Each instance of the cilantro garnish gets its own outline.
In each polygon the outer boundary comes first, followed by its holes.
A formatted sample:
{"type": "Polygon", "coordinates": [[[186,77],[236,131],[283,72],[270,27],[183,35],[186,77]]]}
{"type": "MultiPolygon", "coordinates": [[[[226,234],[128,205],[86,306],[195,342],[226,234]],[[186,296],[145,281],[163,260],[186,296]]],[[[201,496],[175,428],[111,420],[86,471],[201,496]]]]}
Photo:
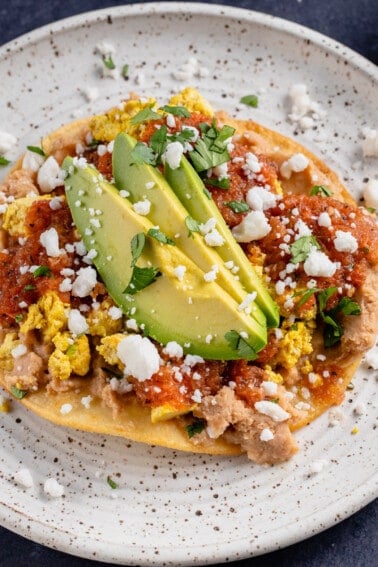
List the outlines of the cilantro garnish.
{"type": "Polygon", "coordinates": [[[75,344],[73,344],[69,346],[65,353],[66,355],[70,357],[70,356],[74,356],[77,351],[77,345],[75,344]]]}
{"type": "Polygon", "coordinates": [[[0,156],[0,165],[1,167],[9,165],[11,163],[10,160],[6,159],[4,156],[0,156]]]}
{"type": "Polygon", "coordinates": [[[129,66],[128,64],[124,64],[121,71],[121,76],[125,79],[129,78],[128,77],[129,70],[129,66]]]}
{"type": "Polygon", "coordinates": [[[44,151],[41,147],[37,146],[32,146],[30,145],[26,147],[28,150],[41,156],[45,157],[46,155],[44,151]]]}
{"type": "Polygon", "coordinates": [[[138,233],[132,238],[131,245],[132,260],[131,265],[133,269],[130,281],[123,293],[133,295],[147,287],[155,281],[161,274],[158,268],[152,267],[140,267],[136,265],[136,263],[142,253],[146,241],[146,237],[144,233],[138,233]]]}
{"type": "Polygon", "coordinates": [[[116,489],[118,488],[118,484],[109,476],[107,476],[107,483],[110,487],[112,489],[116,489]]]}
{"type": "Polygon", "coordinates": [[[191,115],[187,108],[186,108],[182,106],[173,106],[165,105],[161,107],[158,109],[178,117],[189,118],[191,115]]]}
{"type": "Polygon", "coordinates": [[[103,57],[103,62],[106,68],[110,70],[114,70],[116,67],[115,63],[113,61],[112,57],[109,55],[103,57]]]}
{"type": "Polygon", "coordinates": [[[301,296],[301,297],[297,304],[297,307],[301,307],[303,305],[309,300],[311,296],[320,291],[319,288],[312,288],[307,290],[303,293],[303,295],[301,291],[295,293],[294,296],[302,295],[301,296]]]}
{"type": "Polygon", "coordinates": [[[17,314],[15,317],[15,322],[17,323],[21,323],[21,322],[23,318],[23,314],[17,314]]]}
{"type": "Polygon", "coordinates": [[[35,278],[45,276],[49,277],[52,275],[51,271],[49,267],[44,265],[42,265],[38,267],[33,271],[33,275],[35,278]]]}
{"type": "Polygon", "coordinates": [[[145,144],[140,142],[138,142],[134,147],[131,153],[131,156],[133,160],[133,164],[141,164],[145,163],[149,165],[156,165],[156,157],[152,149],[145,144]]]}
{"type": "Polygon", "coordinates": [[[224,204],[234,212],[237,213],[241,213],[249,211],[250,209],[247,203],[243,201],[231,201],[224,204]]]}
{"type": "Polygon", "coordinates": [[[199,224],[198,221],[197,221],[190,216],[188,215],[185,219],[185,224],[188,229],[188,236],[193,236],[191,235],[195,232],[200,232],[199,224]]]}
{"type": "Polygon", "coordinates": [[[244,104],[251,107],[256,108],[258,107],[258,98],[256,95],[252,94],[251,95],[247,95],[243,96],[240,100],[240,103],[244,104]]]}
{"type": "Polygon", "coordinates": [[[17,399],[23,399],[27,394],[28,392],[29,391],[20,389],[15,386],[12,386],[11,389],[11,394],[17,399]]]}
{"type": "Polygon", "coordinates": [[[291,259],[293,263],[298,263],[306,260],[309,255],[313,247],[320,249],[320,245],[319,244],[314,236],[303,236],[294,242],[290,247],[290,251],[292,255],[292,259],[291,259]]]}
{"type": "Polygon", "coordinates": [[[235,130],[235,129],[229,126],[225,125],[219,130],[213,120],[212,126],[202,122],[199,126],[202,132],[202,138],[199,138],[195,144],[193,151],[189,152],[189,157],[193,165],[197,172],[200,172],[222,164],[230,160],[230,156],[227,147],[228,142],[235,130]]]}
{"type": "Polygon", "coordinates": [[[189,438],[191,438],[195,435],[201,433],[205,428],[206,424],[205,420],[199,419],[200,418],[195,418],[192,423],[186,426],[186,430],[189,438]]]}
{"type": "Polygon", "coordinates": [[[256,351],[253,346],[248,343],[246,339],[241,336],[237,331],[233,330],[227,332],[224,336],[227,341],[232,349],[237,352],[238,356],[243,359],[252,360],[256,359],[257,355],[256,351]]]}
{"type": "Polygon", "coordinates": [[[224,190],[228,190],[230,186],[230,179],[227,177],[225,177],[221,179],[213,178],[205,179],[204,182],[208,185],[224,190]]]}
{"type": "Polygon", "coordinates": [[[205,187],[204,186],[203,192],[208,199],[211,200],[212,200],[212,195],[210,191],[205,187]]]}
{"type": "Polygon", "coordinates": [[[329,189],[326,187],[322,185],[316,185],[314,186],[313,186],[310,192],[310,196],[319,195],[317,194],[323,195],[329,197],[333,195],[333,192],[329,189]]]}
{"type": "Polygon", "coordinates": [[[26,284],[24,287],[24,291],[31,291],[36,289],[36,286],[33,284],[26,284]]]}
{"type": "Polygon", "coordinates": [[[155,159],[156,164],[159,164],[161,160],[161,157],[165,150],[168,143],[167,132],[167,127],[164,125],[162,125],[161,128],[157,129],[152,135],[150,139],[150,147],[156,156],[155,159]]]}
{"type": "Polygon", "coordinates": [[[158,229],[154,228],[152,228],[148,230],[147,235],[151,237],[164,244],[167,244],[175,246],[176,244],[175,242],[158,229]]]}
{"type": "Polygon", "coordinates": [[[130,120],[130,124],[133,125],[137,125],[147,121],[160,119],[161,115],[154,111],[153,111],[151,106],[147,106],[134,115],[130,120]]]}

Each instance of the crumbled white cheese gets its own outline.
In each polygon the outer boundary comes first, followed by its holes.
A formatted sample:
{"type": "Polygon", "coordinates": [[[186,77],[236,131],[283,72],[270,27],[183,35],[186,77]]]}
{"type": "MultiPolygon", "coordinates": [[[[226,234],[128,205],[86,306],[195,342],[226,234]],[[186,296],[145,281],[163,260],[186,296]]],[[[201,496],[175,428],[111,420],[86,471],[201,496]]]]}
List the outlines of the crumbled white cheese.
{"type": "Polygon", "coordinates": [[[378,212],[378,179],[370,179],[365,185],[363,195],[365,202],[365,206],[374,209],[378,212]]]}
{"type": "Polygon", "coordinates": [[[309,466],[309,473],[310,475],[314,475],[318,474],[328,465],[328,461],[324,459],[320,459],[312,462],[309,466]]]}
{"type": "Polygon", "coordinates": [[[129,331],[130,330],[137,332],[139,331],[139,327],[136,321],[136,319],[132,318],[131,318],[126,321],[126,327],[129,331]]]}
{"type": "Polygon", "coordinates": [[[162,156],[162,160],[168,164],[171,169],[177,169],[180,165],[181,160],[184,150],[183,146],[180,142],[176,141],[177,142],[172,142],[168,144],[162,156]]]}
{"type": "Polygon", "coordinates": [[[207,245],[211,247],[218,247],[223,245],[224,243],[224,239],[217,229],[215,228],[214,228],[204,236],[204,240],[207,245]]]}
{"type": "Polygon", "coordinates": [[[325,117],[326,113],[317,102],[311,99],[307,91],[307,86],[303,84],[293,84],[289,92],[292,103],[291,111],[288,116],[291,123],[296,123],[304,130],[311,128],[320,119],[325,117]]]}
{"type": "Polygon", "coordinates": [[[332,222],[328,212],[323,212],[319,214],[318,219],[318,224],[319,226],[328,228],[332,226],[332,222]]]}
{"type": "Polygon", "coordinates": [[[218,178],[218,180],[226,179],[228,176],[228,162],[225,162],[221,164],[212,168],[212,174],[218,178]]]}
{"type": "Polygon", "coordinates": [[[204,273],[204,275],[203,277],[206,282],[213,282],[216,280],[217,276],[217,270],[213,269],[208,272],[204,273]]]}
{"type": "Polygon", "coordinates": [[[163,350],[170,358],[181,358],[183,355],[183,349],[181,345],[180,345],[175,341],[169,341],[163,350]]]}
{"type": "Polygon", "coordinates": [[[320,277],[332,277],[336,271],[337,267],[337,264],[331,261],[325,253],[313,247],[303,265],[305,273],[309,276],[320,277]]]}
{"type": "Polygon", "coordinates": [[[81,398],[81,403],[85,408],[86,409],[90,409],[91,401],[92,403],[93,399],[91,395],[89,395],[81,398]]]}
{"type": "Polygon", "coordinates": [[[291,415],[283,409],[279,404],[265,400],[257,402],[253,405],[258,412],[268,416],[276,422],[286,421],[291,415]]]}
{"type": "Polygon", "coordinates": [[[249,242],[260,239],[266,236],[271,230],[268,220],[262,211],[250,211],[239,224],[232,229],[233,235],[238,242],[249,242]]]}
{"type": "Polygon", "coordinates": [[[145,216],[149,214],[151,207],[151,203],[148,199],[144,199],[133,204],[133,208],[136,213],[140,215],[145,216]]]}
{"type": "Polygon", "coordinates": [[[337,408],[331,408],[328,413],[328,420],[329,426],[335,426],[339,425],[344,421],[345,417],[341,410],[337,408]]]}
{"type": "Polygon", "coordinates": [[[24,169],[28,169],[33,171],[36,172],[38,171],[45,160],[44,156],[32,151],[28,150],[26,150],[22,160],[22,168],[24,169]]]}
{"type": "Polygon", "coordinates": [[[204,223],[199,224],[199,228],[202,235],[205,235],[215,229],[217,222],[215,218],[211,217],[204,223]]]}
{"type": "Polygon", "coordinates": [[[27,349],[26,345],[23,344],[19,344],[11,350],[11,354],[13,358],[18,358],[22,356],[27,353],[27,349]]]}
{"type": "Polygon", "coordinates": [[[57,230],[53,227],[52,227],[41,233],[39,240],[42,245],[46,250],[47,255],[51,257],[56,257],[60,256],[63,252],[63,250],[59,248],[59,238],[57,230]]]}
{"type": "Polygon", "coordinates": [[[249,206],[252,210],[259,211],[264,211],[269,209],[275,206],[279,197],[279,196],[264,188],[259,186],[255,186],[248,190],[246,197],[246,201],[249,206]]]}
{"type": "Polygon", "coordinates": [[[38,184],[40,188],[43,193],[48,193],[57,187],[63,185],[63,179],[61,169],[57,161],[53,156],[49,156],[40,167],[38,171],[37,180],[38,184]]]}
{"type": "Polygon", "coordinates": [[[73,407],[71,404],[67,403],[64,404],[63,403],[60,409],[60,413],[63,415],[67,415],[68,414],[72,411],[73,407]]]}
{"type": "Polygon", "coordinates": [[[186,272],[186,266],[182,265],[179,265],[173,269],[174,274],[179,281],[183,281],[184,276],[186,272]]]}
{"type": "Polygon", "coordinates": [[[15,147],[17,143],[17,139],[15,136],[4,131],[0,131],[0,154],[5,154],[11,150],[15,147]]]}
{"type": "Polygon", "coordinates": [[[172,71],[172,76],[175,80],[186,83],[190,83],[194,77],[204,78],[208,76],[209,72],[207,68],[200,64],[198,60],[194,57],[191,57],[190,59],[180,66],[175,68],[173,72],[172,71]]]}
{"type": "Polygon", "coordinates": [[[140,335],[128,335],[119,342],[117,349],[117,354],[121,361],[125,366],[124,375],[131,375],[139,381],[143,381],[151,378],[159,369],[160,363],[160,359],[158,351],[154,344],[147,337],[143,337],[140,335]]]}
{"type": "Polygon", "coordinates": [[[24,488],[32,488],[34,485],[34,481],[32,476],[30,470],[26,468],[21,469],[15,473],[14,478],[15,482],[24,488]]]}
{"type": "Polygon", "coordinates": [[[129,383],[126,377],[124,377],[120,379],[116,377],[112,377],[109,382],[110,388],[114,391],[120,394],[130,393],[133,389],[133,384],[129,383]]]}
{"type": "Polygon", "coordinates": [[[280,170],[281,176],[286,179],[290,179],[293,172],[298,173],[303,171],[309,166],[309,161],[307,157],[301,153],[297,153],[292,155],[289,159],[282,163],[280,170]]]}
{"type": "Polygon", "coordinates": [[[87,322],[85,318],[78,309],[70,309],[68,316],[68,328],[71,333],[75,335],[78,335],[89,332],[89,328],[87,322]]]}
{"type": "Polygon", "coordinates": [[[276,395],[278,390],[278,384],[272,381],[263,381],[261,385],[262,385],[264,392],[264,394],[268,396],[272,396],[276,395]]]}
{"type": "Polygon", "coordinates": [[[245,155],[245,163],[243,166],[243,170],[249,179],[254,179],[256,176],[256,174],[261,172],[261,167],[262,167],[256,155],[248,151],[245,155]]]}
{"type": "Polygon", "coordinates": [[[201,403],[202,399],[202,395],[200,390],[199,389],[195,389],[193,394],[190,399],[196,403],[201,403]]]}
{"type": "Polygon", "coordinates": [[[76,297],[85,297],[89,295],[94,288],[97,282],[97,274],[95,269],[90,266],[84,268],[80,268],[77,273],[77,276],[75,280],[72,285],[72,295],[76,297]]]}
{"type": "Polygon", "coordinates": [[[112,306],[108,309],[108,313],[111,319],[114,320],[119,320],[121,317],[122,319],[123,314],[122,310],[118,307],[114,306],[112,306]]]}
{"type": "Polygon", "coordinates": [[[93,86],[86,86],[82,88],[81,87],[81,92],[85,98],[88,102],[92,102],[96,100],[99,96],[99,90],[97,87],[93,86]]]}
{"type": "Polygon", "coordinates": [[[342,252],[348,252],[353,253],[357,251],[358,247],[358,243],[355,237],[349,232],[342,231],[337,229],[336,236],[334,240],[334,245],[336,250],[342,252]]]}
{"type": "Polygon", "coordinates": [[[271,440],[275,437],[273,432],[268,428],[264,428],[261,432],[259,437],[261,441],[266,442],[270,441],[271,440]]]}
{"type": "Polygon", "coordinates": [[[364,157],[378,157],[378,130],[369,128],[365,128],[363,131],[364,139],[362,145],[362,149],[364,157]]]}
{"type": "Polygon", "coordinates": [[[256,298],[257,294],[256,292],[252,292],[252,293],[247,294],[244,299],[238,306],[238,310],[243,311],[244,311],[249,314],[251,311],[251,305],[254,301],[256,298]]]}
{"type": "Polygon", "coordinates": [[[64,492],[64,487],[60,484],[59,484],[57,480],[53,478],[49,478],[45,480],[44,485],[44,493],[54,498],[58,498],[63,496],[64,492]]]}
{"type": "Polygon", "coordinates": [[[201,356],[197,355],[187,354],[184,360],[184,365],[190,367],[192,367],[196,365],[197,364],[204,363],[205,361],[201,356]]]}

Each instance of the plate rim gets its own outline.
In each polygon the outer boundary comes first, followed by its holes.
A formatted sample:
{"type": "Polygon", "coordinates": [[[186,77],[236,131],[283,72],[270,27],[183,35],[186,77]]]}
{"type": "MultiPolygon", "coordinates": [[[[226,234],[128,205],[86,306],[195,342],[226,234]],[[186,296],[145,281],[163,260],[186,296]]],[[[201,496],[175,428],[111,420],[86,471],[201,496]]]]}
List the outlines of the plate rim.
{"type": "MultiPolygon", "coordinates": [[[[346,62],[365,74],[373,81],[378,80],[378,67],[371,61],[342,43],[308,27],[286,19],[261,12],[235,6],[200,2],[148,2],[136,4],[127,4],[83,12],[41,26],[19,36],[0,46],[0,58],[38,42],[55,32],[63,33],[67,30],[79,27],[84,21],[90,24],[105,21],[107,17],[122,18],[164,13],[177,14],[186,12],[197,16],[202,14],[223,18],[237,18],[260,25],[302,40],[308,40],[319,48],[346,62]]],[[[248,549],[248,541],[242,537],[227,543],[229,560],[238,560],[265,554],[301,541],[330,528],[355,513],[374,500],[377,495],[377,474],[373,474],[365,484],[357,487],[353,492],[339,498],[326,508],[316,513],[316,526],[312,525],[313,517],[309,515],[301,519],[301,531],[297,525],[269,546],[261,545],[261,551],[248,549]],[[241,552],[238,546],[243,540],[245,545],[241,552]],[[340,510],[340,500],[343,506],[340,510]]],[[[4,514],[13,508],[0,500],[0,518],[2,526],[28,539],[56,550],[72,554],[72,543],[60,535],[65,531],[49,525],[51,540],[47,541],[44,523],[35,519],[21,510],[13,509],[14,517],[24,517],[24,523],[13,524],[4,514]]],[[[124,555],[116,560],[114,553],[121,549],[121,543],[107,542],[113,546],[103,550],[94,557],[92,544],[95,540],[91,536],[80,540],[80,549],[75,549],[75,556],[120,564],[127,560],[132,565],[153,565],[155,560],[145,557],[134,558],[124,555]]],[[[198,565],[213,564],[214,560],[223,561],[226,553],[223,546],[213,543],[201,549],[202,555],[198,555],[196,559],[186,556],[179,557],[181,565],[198,565]]],[[[177,560],[177,549],[174,550],[174,558],[168,547],[163,549],[167,554],[160,554],[159,560],[177,560]]]]}

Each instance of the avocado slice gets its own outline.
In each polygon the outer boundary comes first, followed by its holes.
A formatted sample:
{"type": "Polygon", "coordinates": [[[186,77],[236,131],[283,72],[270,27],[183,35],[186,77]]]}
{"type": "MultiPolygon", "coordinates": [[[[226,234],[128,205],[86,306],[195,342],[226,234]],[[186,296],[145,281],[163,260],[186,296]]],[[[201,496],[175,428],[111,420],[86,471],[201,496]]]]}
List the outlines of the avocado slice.
{"type": "Polygon", "coordinates": [[[230,231],[214,201],[207,196],[205,187],[200,177],[186,158],[182,157],[179,168],[173,169],[166,163],[164,173],[169,184],[190,214],[200,223],[205,223],[211,218],[216,219],[216,228],[225,241],[222,246],[217,247],[217,251],[224,261],[233,261],[235,265],[239,267],[238,275],[241,283],[249,293],[256,291],[256,302],[267,318],[268,327],[277,327],[279,323],[279,310],[266,288],[230,231]]]}
{"type": "Polygon", "coordinates": [[[135,257],[130,246],[133,237],[142,233],[146,235],[153,225],[147,218],[136,213],[127,199],[122,198],[118,190],[104,179],[93,166],[78,167],[72,158],[67,157],[62,164],[67,174],[65,181],[66,197],[76,226],[88,250],[92,252],[93,261],[110,295],[126,314],[133,317],[147,335],[163,344],[173,340],[182,345],[185,352],[199,355],[207,359],[228,360],[242,358],[253,359],[258,351],[266,345],[267,329],[238,308],[237,302],[216,283],[204,281],[204,272],[176,246],[164,244],[146,236],[144,247],[137,260],[138,268],[158,267],[162,275],[136,293],[127,293],[135,264],[135,257]],[[183,278],[178,277],[176,269],[179,265],[186,270],[183,278]]]}
{"type": "MultiPolygon", "coordinates": [[[[222,259],[216,249],[206,245],[201,235],[197,232],[189,232],[185,220],[190,216],[188,211],[172,189],[167,181],[158,169],[146,163],[136,163],[132,153],[137,141],[126,133],[120,133],[115,140],[113,152],[113,173],[116,187],[120,190],[124,189],[130,193],[129,200],[133,203],[141,201],[146,197],[151,204],[151,209],[147,216],[150,221],[158,226],[165,235],[176,242],[178,247],[200,268],[205,272],[211,272],[215,264],[217,266],[216,281],[223,288],[241,305],[246,298],[247,293],[237,278],[226,268],[222,259]]],[[[266,318],[254,300],[248,307],[251,315],[262,325],[266,326],[266,318]]]]}

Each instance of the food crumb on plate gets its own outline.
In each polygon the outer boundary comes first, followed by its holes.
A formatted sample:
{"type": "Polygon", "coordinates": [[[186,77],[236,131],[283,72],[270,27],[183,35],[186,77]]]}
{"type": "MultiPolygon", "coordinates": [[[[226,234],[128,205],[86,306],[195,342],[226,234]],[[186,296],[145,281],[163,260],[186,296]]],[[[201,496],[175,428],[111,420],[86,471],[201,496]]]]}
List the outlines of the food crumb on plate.
{"type": "Polygon", "coordinates": [[[47,478],[44,483],[44,493],[54,498],[59,498],[64,495],[64,487],[60,484],[59,484],[57,480],[53,478],[47,478]]]}
{"type": "Polygon", "coordinates": [[[30,471],[28,468],[23,468],[21,469],[15,473],[14,478],[15,482],[19,485],[24,488],[32,488],[34,485],[34,481],[30,471]]]}

